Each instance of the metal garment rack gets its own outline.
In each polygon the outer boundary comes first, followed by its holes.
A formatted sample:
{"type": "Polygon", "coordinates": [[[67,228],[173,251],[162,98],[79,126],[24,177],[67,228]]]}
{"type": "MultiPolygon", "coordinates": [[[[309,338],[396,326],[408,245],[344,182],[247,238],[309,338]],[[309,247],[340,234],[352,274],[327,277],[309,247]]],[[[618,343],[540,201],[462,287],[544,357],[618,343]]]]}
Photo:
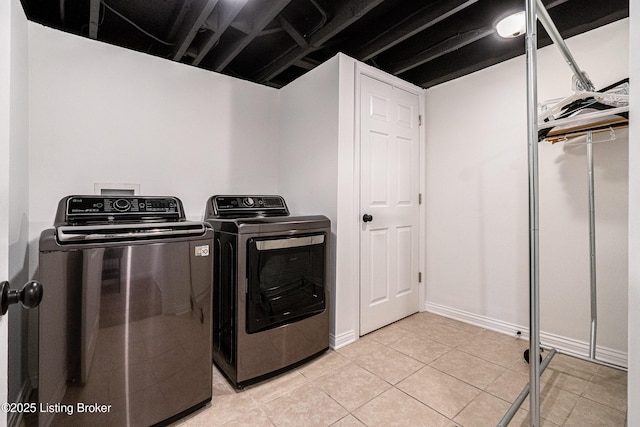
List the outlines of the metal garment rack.
{"type": "MultiPolygon", "coordinates": [[[[551,348],[544,360],[540,362],[539,265],[539,194],[538,171],[538,152],[537,75],[537,39],[536,28],[538,18],[575,75],[577,88],[584,91],[594,91],[594,86],[585,73],[581,71],[541,1],[542,0],[525,0],[526,34],[527,102],[528,169],[529,193],[529,280],[530,304],[529,381],[497,426],[500,427],[507,426],[528,395],[530,395],[530,426],[540,427],[540,377],[558,351],[551,348]]],[[[598,362],[595,358],[595,348],[597,317],[595,272],[595,210],[592,143],[593,139],[593,131],[586,130],[589,188],[590,265],[591,275],[591,306],[590,361],[598,362]]]]}

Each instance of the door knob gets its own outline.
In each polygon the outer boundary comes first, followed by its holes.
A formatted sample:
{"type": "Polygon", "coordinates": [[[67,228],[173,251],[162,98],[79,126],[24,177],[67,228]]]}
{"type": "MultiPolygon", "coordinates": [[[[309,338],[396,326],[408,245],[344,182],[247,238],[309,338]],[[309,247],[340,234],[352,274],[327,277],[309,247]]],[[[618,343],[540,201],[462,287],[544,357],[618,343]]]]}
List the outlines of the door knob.
{"type": "Polygon", "coordinates": [[[364,214],[362,218],[363,220],[363,222],[371,222],[373,219],[372,215],[368,214],[364,214]]]}
{"type": "Polygon", "coordinates": [[[39,282],[34,280],[26,283],[21,290],[14,290],[10,289],[10,284],[6,281],[0,282],[0,315],[3,315],[8,311],[9,305],[21,302],[23,306],[28,309],[37,307],[41,301],[43,296],[43,291],[42,284],[39,282]]]}

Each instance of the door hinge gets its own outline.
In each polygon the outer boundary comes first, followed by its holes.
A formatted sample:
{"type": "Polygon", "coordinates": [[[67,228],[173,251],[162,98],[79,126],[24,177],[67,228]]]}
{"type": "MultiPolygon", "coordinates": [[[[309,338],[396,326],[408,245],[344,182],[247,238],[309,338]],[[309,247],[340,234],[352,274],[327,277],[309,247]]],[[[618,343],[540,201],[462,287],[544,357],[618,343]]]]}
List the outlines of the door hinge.
{"type": "Polygon", "coordinates": [[[420,115],[419,114],[418,119],[419,126],[422,126],[422,115],[420,115]]]}
{"type": "Polygon", "coordinates": [[[421,283],[422,281],[422,274],[420,271],[418,274],[418,282],[421,283]]]}
{"type": "Polygon", "coordinates": [[[423,194],[419,193],[418,202],[420,206],[422,203],[422,195],[423,194]]]}

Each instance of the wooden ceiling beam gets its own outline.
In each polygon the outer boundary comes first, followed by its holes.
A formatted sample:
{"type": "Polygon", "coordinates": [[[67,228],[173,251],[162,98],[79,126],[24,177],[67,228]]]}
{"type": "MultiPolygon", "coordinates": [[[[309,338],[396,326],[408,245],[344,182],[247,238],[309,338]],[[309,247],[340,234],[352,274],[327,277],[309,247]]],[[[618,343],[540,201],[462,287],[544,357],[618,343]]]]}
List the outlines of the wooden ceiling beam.
{"type": "Polygon", "coordinates": [[[428,88],[463,76],[478,71],[482,69],[496,64],[500,62],[505,61],[521,54],[522,54],[523,47],[521,48],[507,50],[509,51],[495,58],[492,57],[478,63],[474,63],[455,70],[451,72],[420,82],[415,83],[424,88],[428,88]]]}
{"type": "Polygon", "coordinates": [[[394,75],[398,75],[418,66],[452,52],[495,33],[495,28],[483,28],[485,29],[476,30],[458,34],[438,44],[415,55],[410,58],[395,64],[391,67],[387,68],[386,71],[394,75]]]}
{"type": "MultiPolygon", "coordinates": [[[[392,74],[397,75],[401,74],[411,69],[450,53],[491,35],[495,33],[495,29],[487,27],[481,29],[458,34],[426,50],[403,61],[393,64],[393,66],[386,69],[386,71],[392,74]]],[[[569,0],[555,0],[547,3],[547,9],[551,9],[562,4],[569,0]]],[[[462,5],[457,8],[459,9],[462,5]]]]}
{"type": "Polygon", "coordinates": [[[358,20],[373,8],[380,4],[384,0],[351,0],[338,2],[337,8],[332,15],[332,19],[310,36],[307,47],[298,46],[289,50],[266,66],[256,75],[254,80],[263,83],[270,80],[308,54],[322,47],[322,45],[343,30],[358,20]]]}
{"type": "Polygon", "coordinates": [[[281,26],[287,33],[298,45],[304,48],[308,48],[308,42],[300,32],[288,21],[282,15],[278,16],[278,20],[281,26]]]}
{"type": "Polygon", "coordinates": [[[176,6],[174,11],[172,14],[175,18],[170,26],[169,30],[166,35],[166,40],[174,40],[177,32],[183,24],[185,17],[191,6],[194,0],[185,0],[176,6]]]}
{"type": "Polygon", "coordinates": [[[205,38],[197,47],[197,54],[192,63],[192,65],[197,66],[218,42],[223,33],[227,30],[233,21],[246,4],[248,0],[221,0],[216,15],[216,23],[215,28],[210,28],[210,32],[205,38]]]}
{"type": "Polygon", "coordinates": [[[219,52],[216,50],[216,54],[213,63],[212,70],[220,72],[238,55],[239,55],[252,40],[259,36],[263,29],[288,5],[291,0],[270,0],[264,4],[263,9],[254,11],[254,19],[250,34],[242,37],[234,42],[227,45],[219,52]]]}
{"type": "Polygon", "coordinates": [[[91,0],[89,7],[89,37],[92,39],[97,39],[98,29],[99,29],[100,13],[100,6],[101,0],[91,0]]]}
{"type": "MultiPolygon", "coordinates": [[[[497,57],[490,57],[480,62],[476,62],[462,67],[451,72],[448,72],[440,76],[415,83],[424,88],[428,88],[463,76],[480,70],[523,54],[524,46],[507,50],[497,57]]],[[[549,45],[552,42],[546,34],[539,34],[538,45],[538,49],[549,45]]],[[[544,0],[547,10],[562,5],[570,0],[556,0],[548,1],[544,0]]]]}
{"type": "Polygon", "coordinates": [[[184,18],[184,21],[177,31],[175,44],[172,59],[175,61],[180,61],[191,44],[199,30],[203,27],[206,20],[213,11],[219,0],[196,0],[193,1],[184,18]]]}
{"type": "Polygon", "coordinates": [[[300,60],[296,61],[293,65],[297,66],[296,67],[304,69],[308,71],[313,69],[319,65],[321,65],[319,61],[312,60],[309,58],[301,58],[300,60]]]}
{"type": "Polygon", "coordinates": [[[478,2],[480,0],[454,0],[450,1],[437,3],[435,7],[426,7],[397,23],[390,28],[368,42],[355,52],[354,56],[362,61],[366,61],[404,41],[422,31],[444,20],[478,2]]]}

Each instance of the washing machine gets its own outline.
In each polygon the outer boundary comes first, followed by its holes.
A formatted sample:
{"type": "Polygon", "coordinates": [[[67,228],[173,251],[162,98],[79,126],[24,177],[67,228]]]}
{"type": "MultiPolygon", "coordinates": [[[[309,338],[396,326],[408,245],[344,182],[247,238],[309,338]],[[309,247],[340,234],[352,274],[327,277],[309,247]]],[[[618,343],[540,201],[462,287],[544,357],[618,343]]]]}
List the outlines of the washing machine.
{"type": "Polygon", "coordinates": [[[167,424],[207,404],[212,398],[211,327],[213,257],[213,231],[205,222],[187,221],[180,199],[174,197],[72,195],[59,201],[53,227],[42,232],[39,243],[39,278],[44,288],[44,298],[39,308],[38,385],[38,425],[72,425],[145,426],[167,424]]]}
{"type": "Polygon", "coordinates": [[[323,215],[291,216],[282,196],[232,196],[218,195],[208,199],[205,210],[205,220],[213,227],[215,246],[213,309],[213,361],[234,385],[240,388],[287,370],[323,353],[329,346],[330,278],[330,249],[331,221],[323,215]]]}

